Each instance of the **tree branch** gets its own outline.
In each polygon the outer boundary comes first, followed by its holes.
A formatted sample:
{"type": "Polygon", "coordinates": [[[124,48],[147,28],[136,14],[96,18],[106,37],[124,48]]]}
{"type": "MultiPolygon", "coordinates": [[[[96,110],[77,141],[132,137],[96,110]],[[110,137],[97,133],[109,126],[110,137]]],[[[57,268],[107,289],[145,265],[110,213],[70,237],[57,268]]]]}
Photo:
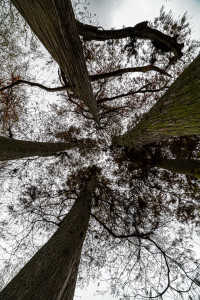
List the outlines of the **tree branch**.
{"type": "Polygon", "coordinates": [[[150,28],[147,21],[139,23],[133,27],[127,27],[122,29],[114,30],[101,30],[97,27],[85,24],[82,23],[76,20],[77,27],[80,35],[87,41],[94,40],[104,41],[110,39],[119,39],[129,37],[133,38],[146,39],[159,42],[163,44],[169,48],[174,54],[176,58],[180,58],[183,54],[181,50],[185,44],[179,44],[176,39],[165,34],[155,29],[150,28]]]}
{"type": "Polygon", "coordinates": [[[82,100],[89,109],[95,121],[99,124],[97,105],[93,93],[90,80],[89,79],[87,67],[84,59],[82,46],[76,24],[76,22],[72,6],[70,1],[45,0],[41,1],[33,1],[11,0],[12,3],[17,9],[29,25],[30,27],[66,75],[68,80],[79,99],[82,100]]]}
{"type": "Polygon", "coordinates": [[[130,234],[126,235],[120,234],[122,235],[115,234],[112,230],[107,227],[107,225],[106,225],[93,214],[91,212],[91,216],[101,225],[109,232],[109,234],[116,238],[123,238],[138,237],[144,238],[146,239],[149,234],[150,233],[145,234],[147,233],[140,233],[136,232],[136,231],[130,234]]]}
{"type": "Polygon", "coordinates": [[[93,81],[106,78],[118,76],[122,75],[126,73],[133,72],[143,72],[143,73],[151,71],[155,71],[160,73],[161,74],[165,75],[169,77],[171,77],[172,76],[165,71],[156,66],[151,65],[147,65],[147,66],[138,67],[128,68],[119,69],[111,72],[99,74],[91,75],[89,77],[91,81],[93,81]]]}
{"type": "Polygon", "coordinates": [[[25,80],[20,80],[22,79],[18,80],[12,83],[11,84],[4,87],[0,88],[0,92],[1,92],[5,90],[21,84],[26,84],[31,86],[35,86],[45,90],[49,92],[54,92],[61,91],[67,89],[72,89],[72,86],[69,84],[65,86],[56,87],[54,88],[50,88],[38,83],[32,82],[25,80]]]}
{"type": "MultiPolygon", "coordinates": [[[[170,73],[169,75],[165,70],[163,70],[156,66],[151,65],[147,65],[147,66],[128,68],[119,69],[111,72],[99,74],[89,75],[90,82],[91,81],[95,81],[101,79],[112,77],[119,76],[126,73],[133,72],[144,72],[155,71],[160,73],[169,77],[171,77],[170,73]]],[[[45,90],[49,92],[56,92],[68,89],[72,90],[72,87],[70,83],[66,85],[52,88],[45,86],[39,83],[32,82],[25,80],[20,79],[8,85],[0,88],[0,92],[4,91],[5,90],[21,84],[26,84],[30,86],[35,86],[45,90]]]]}
{"type": "Polygon", "coordinates": [[[114,100],[124,97],[133,95],[139,93],[145,94],[146,93],[152,93],[161,91],[165,88],[167,88],[167,86],[165,85],[162,87],[158,89],[143,89],[147,87],[148,87],[148,86],[153,83],[149,83],[151,84],[148,84],[135,91],[132,91],[132,90],[127,93],[120,94],[112,97],[108,97],[102,98],[98,100],[98,103],[101,103],[114,100]]]}

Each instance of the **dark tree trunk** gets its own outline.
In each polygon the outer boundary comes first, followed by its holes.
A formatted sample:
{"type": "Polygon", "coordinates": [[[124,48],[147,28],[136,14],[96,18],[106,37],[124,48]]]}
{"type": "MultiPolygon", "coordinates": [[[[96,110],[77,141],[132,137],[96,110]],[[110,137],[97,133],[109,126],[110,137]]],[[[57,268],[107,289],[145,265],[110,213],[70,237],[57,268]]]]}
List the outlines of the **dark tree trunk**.
{"type": "Polygon", "coordinates": [[[195,177],[199,177],[200,175],[200,162],[199,160],[185,159],[160,159],[156,161],[155,165],[156,167],[165,169],[170,171],[174,173],[183,174],[195,177]]]}
{"type": "Polygon", "coordinates": [[[56,155],[59,152],[77,147],[83,147],[83,143],[81,141],[77,142],[61,143],[52,143],[25,141],[12,139],[10,138],[0,137],[0,161],[19,159],[27,157],[31,157],[36,156],[44,157],[56,155]]]}
{"type": "Polygon", "coordinates": [[[97,106],[93,93],[86,65],[84,59],[82,47],[78,32],[74,15],[70,0],[31,0],[27,1],[21,0],[11,0],[11,1],[27,22],[33,31],[59,65],[66,75],[77,96],[82,100],[89,109],[96,121],[98,121],[97,106]]]}
{"type": "Polygon", "coordinates": [[[89,41],[92,40],[104,41],[110,39],[119,39],[129,37],[145,39],[148,39],[163,44],[167,47],[173,51],[176,58],[180,58],[183,55],[181,51],[184,45],[182,44],[178,44],[176,40],[176,39],[164,34],[161,32],[155,29],[148,27],[148,22],[142,22],[133,27],[129,27],[117,30],[105,30],[99,29],[99,27],[92,26],[90,25],[84,24],[76,20],[79,33],[84,39],[89,41]]]}
{"type": "Polygon", "coordinates": [[[198,135],[200,134],[200,61],[200,54],[183,72],[167,91],[145,116],[138,125],[123,135],[113,138],[113,144],[115,145],[133,147],[137,148],[143,145],[161,141],[163,139],[177,136],[198,135]]]}
{"type": "Polygon", "coordinates": [[[90,181],[82,190],[79,197],[69,212],[63,220],[59,228],[50,239],[33,257],[25,266],[3,290],[0,294],[0,300],[48,300],[52,299],[59,300],[71,300],[73,299],[77,276],[82,247],[88,226],[91,209],[92,192],[95,187],[95,181],[90,181]]]}

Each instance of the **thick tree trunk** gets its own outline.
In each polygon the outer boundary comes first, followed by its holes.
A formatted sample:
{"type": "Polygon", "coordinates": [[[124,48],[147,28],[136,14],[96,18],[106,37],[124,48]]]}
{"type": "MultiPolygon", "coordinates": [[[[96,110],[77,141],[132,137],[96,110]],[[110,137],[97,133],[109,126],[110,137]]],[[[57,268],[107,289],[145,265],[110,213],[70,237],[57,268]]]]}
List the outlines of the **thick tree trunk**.
{"type": "Polygon", "coordinates": [[[127,146],[130,148],[134,147],[137,148],[141,146],[155,142],[158,142],[163,139],[176,136],[193,135],[200,135],[200,58],[200,54],[183,72],[167,91],[145,116],[138,125],[123,135],[118,137],[113,138],[113,145],[127,146]]]}
{"type": "Polygon", "coordinates": [[[95,182],[90,181],[83,189],[70,211],[63,220],[59,228],[50,239],[33,257],[5,288],[0,294],[0,300],[69,300],[73,299],[81,253],[83,242],[87,231],[91,209],[91,202],[93,189],[95,188],[95,182]]]}
{"type": "Polygon", "coordinates": [[[162,168],[170,171],[174,173],[182,174],[191,176],[195,177],[199,177],[200,175],[200,162],[199,160],[185,159],[160,159],[155,162],[155,166],[159,168],[162,168]]]}
{"type": "Polygon", "coordinates": [[[98,121],[97,106],[93,93],[86,65],[84,59],[82,47],[76,25],[74,14],[70,0],[11,0],[11,1],[27,22],[33,31],[52,56],[57,62],[66,75],[77,96],[82,100],[89,109],[96,121],[98,121]]]}
{"type": "Polygon", "coordinates": [[[129,27],[117,30],[105,30],[99,29],[99,27],[92,26],[90,25],[84,24],[76,20],[79,33],[84,39],[88,41],[93,40],[104,41],[110,39],[119,39],[128,37],[144,39],[148,39],[163,44],[167,47],[173,51],[176,58],[180,58],[183,54],[182,51],[181,51],[184,45],[182,44],[178,44],[176,40],[176,39],[164,34],[161,32],[155,29],[148,27],[148,23],[147,21],[139,23],[133,27],[129,27]]]}
{"type": "Polygon", "coordinates": [[[56,155],[59,152],[77,147],[83,147],[83,143],[79,142],[59,143],[52,143],[25,141],[19,140],[15,140],[10,138],[0,137],[0,161],[19,159],[27,157],[31,157],[36,156],[44,157],[56,155]]]}

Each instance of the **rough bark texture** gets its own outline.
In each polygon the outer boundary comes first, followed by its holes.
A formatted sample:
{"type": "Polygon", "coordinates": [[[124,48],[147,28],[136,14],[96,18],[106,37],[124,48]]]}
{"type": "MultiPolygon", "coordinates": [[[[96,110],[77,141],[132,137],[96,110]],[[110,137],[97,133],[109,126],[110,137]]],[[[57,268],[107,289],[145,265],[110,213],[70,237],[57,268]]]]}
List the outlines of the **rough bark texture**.
{"type": "Polygon", "coordinates": [[[180,58],[183,54],[181,50],[182,49],[184,45],[182,44],[178,44],[175,38],[170,37],[155,29],[148,27],[148,22],[144,22],[140,23],[133,27],[129,27],[117,30],[105,30],[99,29],[99,27],[92,26],[90,25],[84,24],[76,20],[79,33],[79,34],[83,36],[84,40],[96,40],[103,41],[109,39],[119,39],[129,37],[145,39],[147,39],[161,43],[166,45],[174,54],[176,58],[180,58]]]}
{"type": "Polygon", "coordinates": [[[81,253],[83,242],[87,231],[91,208],[92,191],[95,187],[95,182],[90,181],[83,189],[75,203],[62,222],[59,228],[50,239],[33,257],[25,266],[5,288],[0,294],[0,300],[45,300],[49,299],[56,300],[71,300],[73,299],[81,253]]]}
{"type": "Polygon", "coordinates": [[[44,157],[56,155],[59,152],[77,147],[83,146],[83,145],[80,141],[80,145],[78,142],[60,143],[48,143],[17,140],[15,140],[10,138],[0,137],[0,161],[19,159],[21,158],[37,156],[44,157]]]}
{"type": "Polygon", "coordinates": [[[135,147],[135,148],[158,141],[175,136],[192,135],[200,135],[200,58],[200,54],[183,72],[167,91],[145,116],[138,125],[123,135],[118,137],[113,137],[113,144],[122,146],[135,147]]]}
{"type": "Polygon", "coordinates": [[[161,159],[157,161],[156,161],[155,165],[156,167],[166,169],[174,173],[183,174],[195,177],[199,177],[200,175],[200,162],[199,160],[185,159],[161,159]]]}
{"type": "Polygon", "coordinates": [[[97,107],[90,82],[86,65],[84,59],[82,47],[78,33],[75,19],[70,0],[10,0],[15,6],[30,26],[33,31],[52,56],[57,62],[66,75],[69,82],[73,88],[76,94],[85,104],[89,109],[96,121],[98,121],[97,107]]]}

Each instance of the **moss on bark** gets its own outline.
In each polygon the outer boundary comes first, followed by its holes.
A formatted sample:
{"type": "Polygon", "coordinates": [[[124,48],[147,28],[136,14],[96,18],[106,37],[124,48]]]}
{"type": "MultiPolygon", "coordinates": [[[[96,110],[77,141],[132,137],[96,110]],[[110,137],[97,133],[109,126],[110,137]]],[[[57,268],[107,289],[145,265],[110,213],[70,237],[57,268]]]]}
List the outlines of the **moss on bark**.
{"type": "Polygon", "coordinates": [[[147,144],[160,141],[160,140],[176,136],[193,135],[200,135],[200,58],[200,54],[183,72],[168,90],[144,117],[138,125],[121,136],[113,138],[113,144],[116,145],[132,147],[138,147],[147,144]]]}

